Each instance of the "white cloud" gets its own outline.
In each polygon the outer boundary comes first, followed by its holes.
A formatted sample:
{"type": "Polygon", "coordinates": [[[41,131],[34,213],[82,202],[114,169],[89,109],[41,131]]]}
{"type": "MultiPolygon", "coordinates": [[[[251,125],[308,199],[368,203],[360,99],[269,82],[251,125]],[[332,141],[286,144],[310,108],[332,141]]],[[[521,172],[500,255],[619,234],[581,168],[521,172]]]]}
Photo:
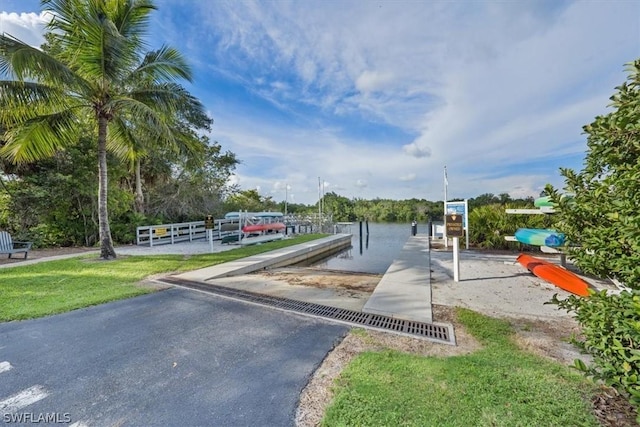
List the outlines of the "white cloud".
{"type": "Polygon", "coordinates": [[[227,185],[232,186],[238,185],[240,182],[240,180],[237,174],[232,174],[228,177],[227,181],[227,185]]]}
{"type": "Polygon", "coordinates": [[[418,158],[430,157],[431,153],[431,149],[428,147],[423,147],[419,146],[416,142],[410,144],[404,145],[402,148],[405,153],[409,155],[418,158]]]}
{"type": "Polygon", "coordinates": [[[411,173],[411,174],[404,175],[399,178],[400,181],[415,181],[417,176],[415,173],[411,173]]]}
{"type": "Polygon", "coordinates": [[[356,88],[360,91],[366,93],[378,91],[383,89],[392,82],[393,76],[391,73],[384,73],[366,70],[357,77],[355,84],[356,88]]]}
{"type": "Polygon", "coordinates": [[[44,43],[43,31],[45,26],[51,19],[51,15],[45,12],[35,13],[9,13],[2,11],[0,14],[0,33],[9,34],[25,43],[35,47],[38,47],[44,43]]]}

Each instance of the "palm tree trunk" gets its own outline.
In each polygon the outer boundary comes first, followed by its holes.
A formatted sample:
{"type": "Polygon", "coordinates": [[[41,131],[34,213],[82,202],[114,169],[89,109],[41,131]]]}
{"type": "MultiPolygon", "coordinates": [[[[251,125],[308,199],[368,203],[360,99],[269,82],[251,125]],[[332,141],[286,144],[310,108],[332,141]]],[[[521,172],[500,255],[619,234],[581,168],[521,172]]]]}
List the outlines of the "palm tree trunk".
{"type": "Polygon", "coordinates": [[[107,187],[108,183],[106,145],[107,133],[107,118],[99,116],[98,119],[98,158],[99,180],[98,210],[99,220],[99,235],[101,247],[101,258],[105,260],[116,258],[116,254],[113,245],[110,229],[107,205],[107,187]]]}
{"type": "Polygon", "coordinates": [[[145,209],[144,202],[144,196],[142,188],[141,177],[141,163],[140,159],[136,159],[135,162],[135,207],[137,213],[144,214],[145,209]]]}

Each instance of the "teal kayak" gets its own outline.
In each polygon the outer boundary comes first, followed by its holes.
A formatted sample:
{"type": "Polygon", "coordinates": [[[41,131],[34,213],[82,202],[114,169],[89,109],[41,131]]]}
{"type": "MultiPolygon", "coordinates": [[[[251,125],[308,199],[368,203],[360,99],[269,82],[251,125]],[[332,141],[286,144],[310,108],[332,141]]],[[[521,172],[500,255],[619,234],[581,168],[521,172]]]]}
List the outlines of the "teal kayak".
{"type": "Polygon", "coordinates": [[[549,196],[544,196],[546,197],[542,197],[535,199],[534,204],[535,207],[552,207],[556,204],[551,201],[549,196]]]}
{"type": "MultiPolygon", "coordinates": [[[[543,196],[545,197],[540,197],[534,200],[534,206],[537,207],[554,207],[555,205],[556,204],[551,201],[550,196],[543,196]]],[[[570,199],[573,197],[572,196],[564,194],[563,194],[559,197],[562,199],[570,199]]]]}
{"type": "Polygon", "coordinates": [[[530,245],[537,246],[559,247],[563,245],[565,240],[565,235],[552,229],[536,229],[520,228],[515,233],[515,237],[518,242],[530,245]]]}

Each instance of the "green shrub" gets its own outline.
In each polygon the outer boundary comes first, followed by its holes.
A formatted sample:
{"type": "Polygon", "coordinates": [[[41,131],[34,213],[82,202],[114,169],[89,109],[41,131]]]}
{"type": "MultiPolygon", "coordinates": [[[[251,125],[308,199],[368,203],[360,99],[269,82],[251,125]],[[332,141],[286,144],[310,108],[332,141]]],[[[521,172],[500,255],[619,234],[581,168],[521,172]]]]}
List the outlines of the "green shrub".
{"type": "Polygon", "coordinates": [[[551,302],[573,314],[584,330],[582,339],[573,338],[573,342],[593,357],[593,366],[588,366],[580,360],[574,361],[574,367],[588,375],[600,380],[628,396],[631,404],[638,408],[640,403],[640,290],[624,291],[617,295],[609,294],[603,290],[585,298],[572,296],[560,301],[555,294],[551,302]]]}
{"type": "MultiPolygon", "coordinates": [[[[518,228],[548,228],[552,226],[553,217],[545,215],[527,215],[507,214],[505,209],[512,208],[523,208],[521,205],[501,204],[494,204],[474,208],[469,214],[470,243],[475,246],[486,249],[518,249],[522,247],[521,243],[505,241],[505,236],[512,236],[518,228]]],[[[533,209],[532,205],[524,207],[526,208],[533,209]]]]}
{"type": "Polygon", "coordinates": [[[51,224],[42,223],[31,228],[27,231],[18,232],[14,237],[15,240],[29,241],[33,242],[33,247],[36,248],[51,247],[72,246],[73,242],[69,240],[68,235],[58,228],[51,224]]]}
{"type": "Polygon", "coordinates": [[[627,65],[628,77],[610,98],[612,111],[607,114],[596,117],[593,122],[583,127],[587,140],[587,150],[582,171],[577,171],[567,168],[559,169],[565,180],[564,194],[572,194],[572,198],[562,198],[560,193],[551,186],[547,186],[546,191],[557,204],[556,211],[567,238],[570,249],[569,254],[581,271],[600,277],[613,277],[630,288],[640,288],[640,194],[640,112],[640,58],[627,65]]]}

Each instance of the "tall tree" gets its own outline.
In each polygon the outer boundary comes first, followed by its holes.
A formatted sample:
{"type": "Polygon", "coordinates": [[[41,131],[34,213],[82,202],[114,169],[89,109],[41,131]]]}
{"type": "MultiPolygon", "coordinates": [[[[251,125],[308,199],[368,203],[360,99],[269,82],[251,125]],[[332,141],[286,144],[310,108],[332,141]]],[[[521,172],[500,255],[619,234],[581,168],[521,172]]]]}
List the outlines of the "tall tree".
{"type": "Polygon", "coordinates": [[[6,143],[0,150],[0,154],[17,163],[34,161],[51,155],[78,141],[84,124],[89,123],[95,128],[98,157],[98,182],[99,231],[102,259],[116,258],[111,235],[107,205],[107,149],[122,155],[130,150],[133,126],[160,144],[174,145],[176,136],[170,126],[176,114],[186,103],[203,112],[203,106],[177,83],[178,79],[191,80],[191,71],[179,52],[167,46],[146,54],[143,40],[149,21],[149,15],[156,8],[151,0],[42,0],[42,6],[54,16],[47,29],[53,45],[59,48],[49,53],[30,46],[8,34],[0,34],[0,73],[14,78],[0,81],[0,122],[7,130],[4,136],[6,143]]]}

